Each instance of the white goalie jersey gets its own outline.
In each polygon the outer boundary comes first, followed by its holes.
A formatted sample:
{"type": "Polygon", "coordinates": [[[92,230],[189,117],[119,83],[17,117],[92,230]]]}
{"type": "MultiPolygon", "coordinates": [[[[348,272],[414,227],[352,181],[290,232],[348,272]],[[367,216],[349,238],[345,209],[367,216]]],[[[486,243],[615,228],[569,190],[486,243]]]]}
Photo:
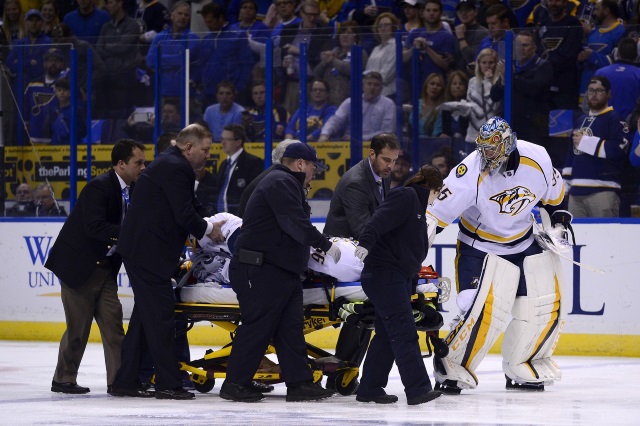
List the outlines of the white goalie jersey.
{"type": "Polygon", "coordinates": [[[500,255],[519,253],[531,245],[534,240],[531,212],[538,202],[557,206],[564,199],[564,184],[560,173],[552,167],[551,160],[543,147],[518,139],[517,149],[512,155],[504,172],[491,175],[481,170],[481,156],[476,150],[468,156],[450,172],[438,197],[427,209],[427,214],[437,221],[439,227],[445,227],[460,217],[458,240],[480,250],[500,255]]]}

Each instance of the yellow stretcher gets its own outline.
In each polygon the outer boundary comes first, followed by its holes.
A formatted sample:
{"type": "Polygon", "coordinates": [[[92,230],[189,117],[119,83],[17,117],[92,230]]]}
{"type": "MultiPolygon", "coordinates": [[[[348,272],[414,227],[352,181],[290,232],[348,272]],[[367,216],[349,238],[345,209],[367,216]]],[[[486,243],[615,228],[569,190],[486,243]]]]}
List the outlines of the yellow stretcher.
{"type": "MultiPolygon", "coordinates": [[[[235,332],[241,321],[240,307],[235,304],[189,303],[177,302],[175,306],[176,320],[185,320],[188,324],[186,333],[192,328],[196,322],[206,321],[229,332],[229,342],[218,350],[207,350],[203,358],[181,363],[181,369],[189,373],[196,390],[205,393],[213,389],[216,379],[225,379],[227,362],[231,351],[235,332]]],[[[338,327],[344,321],[369,330],[366,341],[360,343],[368,345],[373,325],[374,316],[373,307],[367,302],[350,302],[340,297],[336,298],[336,290],[343,283],[337,283],[334,278],[324,275],[313,280],[315,286],[320,281],[325,289],[329,303],[323,305],[313,304],[304,306],[304,335],[309,334],[327,327],[338,327]]],[[[438,355],[447,348],[439,337],[438,332],[442,325],[442,316],[432,307],[447,300],[451,281],[447,278],[439,278],[437,274],[430,268],[420,275],[422,282],[432,282],[437,291],[416,294],[411,298],[418,330],[427,333],[427,347],[431,356],[431,343],[438,355]]],[[[337,392],[343,395],[351,395],[356,391],[359,366],[354,363],[337,359],[334,355],[327,351],[307,343],[307,352],[315,383],[320,381],[324,375],[330,374],[336,378],[335,388],[337,392]]],[[[258,370],[254,376],[255,381],[270,384],[282,382],[279,366],[265,356],[258,370]]],[[[265,355],[276,354],[275,348],[270,345],[265,355]]],[[[180,290],[177,289],[178,301],[180,290]]]]}

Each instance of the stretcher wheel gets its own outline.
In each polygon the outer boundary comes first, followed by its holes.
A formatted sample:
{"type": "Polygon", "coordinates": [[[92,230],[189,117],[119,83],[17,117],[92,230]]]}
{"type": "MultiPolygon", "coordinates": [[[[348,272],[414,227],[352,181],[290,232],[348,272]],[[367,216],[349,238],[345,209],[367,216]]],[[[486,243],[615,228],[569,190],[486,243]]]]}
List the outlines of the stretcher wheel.
{"type": "Polygon", "coordinates": [[[340,395],[347,396],[353,395],[357,390],[359,383],[356,376],[350,381],[346,384],[343,384],[343,379],[346,372],[341,372],[336,375],[335,382],[335,389],[340,395]]]}
{"type": "MultiPolygon", "coordinates": [[[[194,380],[192,382],[194,386],[195,390],[201,393],[207,393],[211,391],[214,387],[215,383],[215,379],[208,379],[203,383],[201,384],[194,380]]],[[[199,377],[198,375],[194,375],[192,379],[198,379],[199,377]]]]}

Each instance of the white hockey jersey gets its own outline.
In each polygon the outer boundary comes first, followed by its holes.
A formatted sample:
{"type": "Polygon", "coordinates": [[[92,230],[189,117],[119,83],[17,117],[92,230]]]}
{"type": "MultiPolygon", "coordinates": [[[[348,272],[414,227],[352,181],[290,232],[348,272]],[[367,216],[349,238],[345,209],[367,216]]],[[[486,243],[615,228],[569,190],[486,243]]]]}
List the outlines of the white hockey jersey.
{"type": "Polygon", "coordinates": [[[559,205],[564,197],[564,184],[560,173],[552,167],[550,158],[544,148],[526,141],[518,140],[516,149],[509,158],[505,172],[492,175],[485,171],[481,171],[481,156],[476,150],[465,158],[445,179],[443,188],[437,200],[428,207],[427,214],[437,220],[439,227],[446,227],[460,216],[458,240],[482,251],[499,255],[520,253],[534,242],[531,211],[539,201],[544,204],[559,205]]]}

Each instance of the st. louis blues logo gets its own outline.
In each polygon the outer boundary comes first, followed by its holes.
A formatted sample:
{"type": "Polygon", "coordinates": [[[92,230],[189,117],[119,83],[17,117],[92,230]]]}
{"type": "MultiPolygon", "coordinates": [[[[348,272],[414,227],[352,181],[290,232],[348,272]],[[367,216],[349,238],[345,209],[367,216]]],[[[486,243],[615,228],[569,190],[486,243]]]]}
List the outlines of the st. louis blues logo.
{"type": "Polygon", "coordinates": [[[511,216],[515,216],[524,210],[530,203],[534,203],[537,197],[528,189],[522,186],[518,186],[507,190],[490,197],[490,200],[497,202],[500,206],[500,213],[510,214],[511,216]]]}

